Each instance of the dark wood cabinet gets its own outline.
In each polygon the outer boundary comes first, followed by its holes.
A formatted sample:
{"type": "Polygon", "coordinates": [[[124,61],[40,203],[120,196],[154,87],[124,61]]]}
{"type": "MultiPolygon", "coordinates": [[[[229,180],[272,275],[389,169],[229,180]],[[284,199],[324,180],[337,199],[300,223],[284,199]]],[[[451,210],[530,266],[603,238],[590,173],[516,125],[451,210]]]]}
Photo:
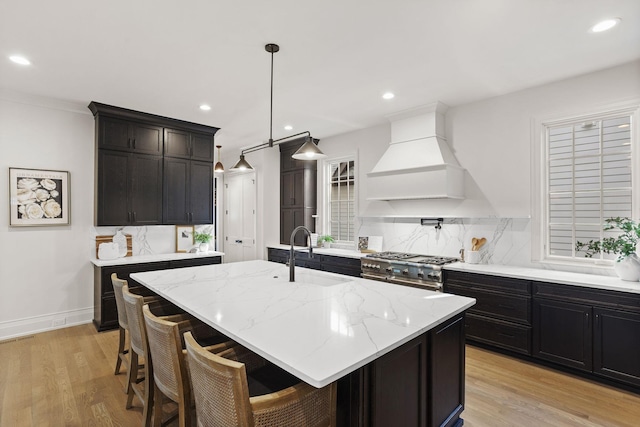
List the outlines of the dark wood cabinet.
{"type": "Polygon", "coordinates": [[[592,371],[592,329],[591,325],[592,313],[592,307],[587,305],[564,302],[541,298],[533,298],[534,323],[533,344],[533,356],[574,368],[588,371],[592,371]]]}
{"type": "Polygon", "coordinates": [[[135,288],[141,286],[129,278],[130,274],[140,272],[205,265],[221,264],[221,256],[212,256],[210,257],[202,257],[190,259],[165,261],[131,264],[112,266],[94,266],[94,314],[93,323],[98,331],[114,329],[118,327],[117,318],[117,311],[111,277],[111,273],[116,273],[120,278],[128,281],[129,286],[135,288]]]}
{"type": "Polygon", "coordinates": [[[208,224],[213,222],[213,169],[211,163],[175,158],[164,158],[164,183],[163,187],[164,203],[164,210],[163,215],[165,223],[174,224],[208,224]]]}
{"type": "Polygon", "coordinates": [[[114,225],[153,225],[162,224],[162,157],[158,156],[132,153],[112,150],[99,150],[98,155],[97,182],[97,198],[99,202],[96,207],[97,215],[96,223],[103,226],[114,225]]]}
{"type": "Polygon", "coordinates": [[[210,162],[214,161],[214,138],[212,134],[205,134],[176,129],[164,129],[164,153],[165,157],[173,157],[210,162]]]}
{"type": "Polygon", "coordinates": [[[155,125],[130,121],[109,117],[105,117],[99,122],[98,133],[98,147],[102,148],[140,153],[149,154],[162,155],[163,145],[163,128],[155,125]]]}
{"type": "Polygon", "coordinates": [[[213,186],[214,135],[218,128],[178,120],[92,102],[89,107],[96,119],[96,164],[96,226],[171,224],[213,224],[214,201],[213,186]]]}
{"type": "MultiPolygon", "coordinates": [[[[317,162],[297,160],[291,157],[304,142],[304,138],[280,144],[280,244],[289,244],[292,231],[298,226],[305,226],[315,233],[315,222],[312,215],[316,214],[317,206],[317,162]]],[[[306,244],[306,236],[301,233],[295,237],[295,244],[301,246],[306,244]]]]}
{"type": "Polygon", "coordinates": [[[595,374],[640,386],[640,313],[633,313],[624,311],[598,308],[593,308],[594,320],[594,349],[593,370],[595,374]]]}
{"type": "Polygon", "coordinates": [[[444,288],[445,292],[475,298],[477,303],[470,308],[466,317],[467,339],[525,354],[531,355],[531,283],[527,281],[488,275],[474,274],[452,271],[446,271],[444,288]]]}
{"type": "Polygon", "coordinates": [[[365,426],[378,427],[399,426],[458,427],[463,425],[463,421],[460,417],[464,409],[465,347],[464,314],[459,314],[450,319],[342,378],[338,382],[337,398],[338,402],[337,426],[365,426]]]}
{"type": "MultiPolygon", "coordinates": [[[[296,251],[295,260],[296,266],[319,270],[356,277],[361,277],[361,266],[360,259],[336,256],[315,253],[312,259],[307,252],[296,251]]],[[[274,248],[268,248],[268,260],[273,262],[288,263],[289,257],[289,250],[274,248]]]]}

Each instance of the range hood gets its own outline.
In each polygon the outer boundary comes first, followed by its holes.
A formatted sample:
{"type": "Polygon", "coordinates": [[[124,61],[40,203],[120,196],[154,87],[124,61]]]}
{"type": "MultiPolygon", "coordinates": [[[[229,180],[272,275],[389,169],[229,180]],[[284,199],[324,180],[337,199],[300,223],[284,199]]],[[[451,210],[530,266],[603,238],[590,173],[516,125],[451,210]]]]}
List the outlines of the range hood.
{"type": "Polygon", "coordinates": [[[402,112],[388,117],[391,122],[391,139],[390,146],[368,175],[367,190],[367,200],[441,199],[445,198],[460,199],[464,198],[464,170],[460,166],[447,143],[444,133],[444,116],[447,106],[439,102],[402,112]]]}

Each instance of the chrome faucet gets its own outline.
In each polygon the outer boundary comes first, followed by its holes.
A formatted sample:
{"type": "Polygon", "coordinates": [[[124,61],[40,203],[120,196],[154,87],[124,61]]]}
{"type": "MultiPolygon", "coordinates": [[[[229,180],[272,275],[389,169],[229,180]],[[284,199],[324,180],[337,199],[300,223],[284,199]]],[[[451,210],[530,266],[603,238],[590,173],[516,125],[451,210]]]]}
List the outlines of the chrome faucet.
{"type": "Polygon", "coordinates": [[[309,239],[309,257],[313,259],[313,255],[311,243],[311,232],[307,227],[303,226],[297,226],[292,232],[290,238],[290,254],[289,261],[290,275],[289,282],[295,282],[295,263],[294,238],[298,231],[303,230],[307,235],[309,239]]]}

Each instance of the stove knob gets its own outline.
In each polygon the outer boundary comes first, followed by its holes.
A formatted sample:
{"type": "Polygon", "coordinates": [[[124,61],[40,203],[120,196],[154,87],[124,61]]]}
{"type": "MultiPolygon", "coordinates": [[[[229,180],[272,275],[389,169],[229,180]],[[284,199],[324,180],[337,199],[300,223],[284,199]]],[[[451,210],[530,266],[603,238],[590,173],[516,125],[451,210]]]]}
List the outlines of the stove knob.
{"type": "Polygon", "coordinates": [[[407,275],[409,274],[409,270],[408,269],[404,269],[402,272],[403,275],[407,275]]]}
{"type": "Polygon", "coordinates": [[[376,265],[374,266],[376,270],[377,268],[379,270],[381,268],[380,265],[376,265]]]}
{"type": "Polygon", "coordinates": [[[393,268],[389,266],[389,267],[386,268],[387,273],[388,272],[392,272],[393,270],[393,268]]]}
{"type": "Polygon", "coordinates": [[[424,276],[424,274],[422,270],[419,270],[417,274],[418,278],[423,278],[424,276]]]}

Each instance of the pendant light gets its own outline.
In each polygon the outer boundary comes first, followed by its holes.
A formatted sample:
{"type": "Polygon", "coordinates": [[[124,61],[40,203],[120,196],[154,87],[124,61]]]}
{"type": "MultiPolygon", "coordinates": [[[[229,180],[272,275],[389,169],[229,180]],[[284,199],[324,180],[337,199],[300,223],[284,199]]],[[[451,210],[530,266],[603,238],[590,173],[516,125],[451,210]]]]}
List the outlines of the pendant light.
{"type": "Polygon", "coordinates": [[[271,71],[270,76],[271,80],[270,87],[270,119],[269,138],[268,142],[245,149],[241,151],[240,160],[230,170],[243,170],[254,169],[245,158],[244,154],[281,144],[285,141],[299,136],[306,135],[305,142],[291,157],[298,160],[317,160],[326,156],[317,146],[309,131],[304,132],[278,139],[274,141],[272,137],[273,121],[273,57],[274,53],[278,52],[280,48],[277,44],[270,43],[265,46],[265,50],[271,54],[271,71]]]}
{"type": "Polygon", "coordinates": [[[218,161],[215,165],[214,168],[214,172],[217,173],[223,173],[224,171],[224,167],[220,160],[221,159],[220,155],[220,151],[221,145],[216,145],[216,147],[218,151],[218,161]]]}

